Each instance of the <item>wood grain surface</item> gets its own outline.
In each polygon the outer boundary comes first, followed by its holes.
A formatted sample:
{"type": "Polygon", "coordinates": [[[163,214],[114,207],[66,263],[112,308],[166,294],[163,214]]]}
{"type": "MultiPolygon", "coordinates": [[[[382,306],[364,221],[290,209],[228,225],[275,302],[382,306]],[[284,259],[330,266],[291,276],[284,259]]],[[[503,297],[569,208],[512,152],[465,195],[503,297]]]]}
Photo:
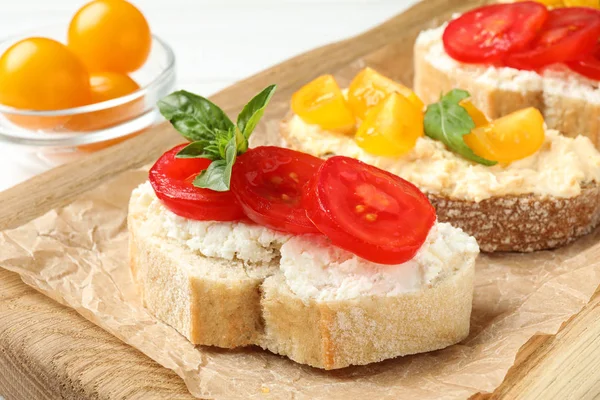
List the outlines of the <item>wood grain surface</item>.
{"type": "MultiPolygon", "coordinates": [[[[52,301],[23,284],[17,275],[0,269],[0,394],[8,400],[35,399],[191,399],[182,381],[173,372],[162,367],[84,319],[75,312],[52,301]]],[[[597,294],[581,312],[566,323],[557,336],[535,336],[523,347],[504,382],[493,394],[478,394],[474,399],[592,399],[600,396],[600,296],[597,294]]],[[[406,42],[406,51],[410,51],[416,32],[456,12],[488,2],[484,0],[425,0],[404,13],[357,37],[323,47],[294,58],[230,87],[211,98],[229,113],[235,114],[250,97],[268,84],[275,82],[280,86],[276,95],[285,100],[301,85],[321,73],[340,70],[360,57],[365,57],[369,64],[377,67],[379,50],[392,40],[406,42]]],[[[167,125],[161,125],[138,137],[74,163],[57,168],[34,178],[0,194],[0,230],[21,225],[53,208],[67,204],[80,194],[120,172],[152,162],[162,151],[182,140],[167,125]]],[[[413,71],[407,70],[401,79],[409,83],[413,71]]]]}
{"type": "Polygon", "coordinates": [[[47,297],[24,285],[18,275],[0,268],[0,394],[8,400],[58,399],[192,399],[183,382],[173,371],[164,368],[136,350],[79,316],[75,311],[51,301],[47,297]]]}

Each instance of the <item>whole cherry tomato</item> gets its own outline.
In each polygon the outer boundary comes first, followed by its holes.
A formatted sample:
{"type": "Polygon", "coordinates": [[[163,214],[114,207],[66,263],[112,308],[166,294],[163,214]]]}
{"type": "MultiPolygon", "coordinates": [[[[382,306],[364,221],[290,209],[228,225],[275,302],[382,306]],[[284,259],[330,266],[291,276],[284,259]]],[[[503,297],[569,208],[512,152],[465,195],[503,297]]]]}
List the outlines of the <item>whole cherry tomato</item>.
{"type": "Polygon", "coordinates": [[[152,38],[149,26],[143,14],[130,3],[124,0],[94,0],[81,8],[71,20],[68,33],[68,45],[81,59],[91,72],[111,72],[128,73],[139,69],[146,61],[150,52],[152,42],[152,38]]]}

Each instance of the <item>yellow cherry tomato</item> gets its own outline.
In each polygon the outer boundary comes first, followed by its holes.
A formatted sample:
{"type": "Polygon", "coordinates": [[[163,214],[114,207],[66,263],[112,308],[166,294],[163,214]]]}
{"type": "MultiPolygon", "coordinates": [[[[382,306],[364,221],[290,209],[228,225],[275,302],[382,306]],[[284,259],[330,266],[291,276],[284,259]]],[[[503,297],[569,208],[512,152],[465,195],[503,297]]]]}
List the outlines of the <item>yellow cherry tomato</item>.
{"type": "MultiPolygon", "coordinates": [[[[69,129],[76,131],[92,131],[110,127],[134,118],[142,114],[144,110],[144,98],[139,98],[125,104],[75,116],[70,120],[66,126],[69,129]]],[[[139,85],[127,75],[109,72],[91,74],[90,78],[92,97],[92,102],[97,103],[121,97],[132,93],[140,89],[139,85]]],[[[79,150],[89,151],[93,151],[101,149],[125,140],[127,138],[118,138],[108,141],[87,145],[79,146],[79,150]]]]}
{"type": "Polygon", "coordinates": [[[364,119],[368,110],[375,106],[392,92],[398,92],[407,98],[419,111],[423,110],[424,104],[418,96],[411,90],[405,86],[390,79],[367,67],[357,74],[349,86],[348,95],[348,103],[355,116],[360,119],[364,119]]]}
{"type": "Polygon", "coordinates": [[[600,8],[600,1],[598,0],[563,0],[562,2],[565,7],[583,7],[600,8]]]}
{"type": "Polygon", "coordinates": [[[528,157],[538,151],[545,139],[543,115],[536,108],[530,107],[509,114],[493,121],[488,125],[474,129],[470,134],[464,136],[464,141],[478,156],[505,164],[528,157]]]}
{"type": "Polygon", "coordinates": [[[141,12],[126,0],[94,0],[81,8],[72,19],[68,31],[68,45],[81,59],[91,72],[106,71],[124,73],[132,72],[140,68],[146,61],[150,52],[152,41],[149,25],[141,12]]]}
{"type": "Polygon", "coordinates": [[[359,127],[355,137],[356,143],[366,151],[374,155],[389,156],[400,156],[410,151],[415,145],[418,138],[423,135],[423,113],[418,109],[404,96],[397,92],[392,92],[375,107],[368,111],[366,117],[359,127]]]}
{"type": "Polygon", "coordinates": [[[90,75],[90,79],[92,103],[96,103],[105,101],[120,97],[134,92],[140,89],[139,85],[131,78],[128,75],[124,74],[109,72],[102,72],[100,73],[94,73],[90,75]]]}
{"type": "Polygon", "coordinates": [[[472,102],[468,100],[464,100],[459,103],[467,112],[474,121],[476,127],[484,126],[490,124],[488,119],[481,110],[474,106],[472,102]]]}
{"type": "MultiPolygon", "coordinates": [[[[564,4],[563,0],[534,0],[537,2],[545,5],[548,7],[554,8],[557,7],[562,7],[565,5],[564,4]]],[[[527,1],[525,0],[520,0],[523,1],[527,1]]]]}
{"type": "MultiPolygon", "coordinates": [[[[0,58],[0,103],[9,106],[19,109],[45,111],[66,109],[80,106],[90,103],[90,94],[89,75],[81,61],[64,45],[56,41],[45,38],[34,37],[19,41],[6,50],[0,58]]],[[[43,117],[6,115],[11,121],[21,126],[32,129],[50,129],[60,125],[66,121],[69,117],[43,117]]]]}
{"type": "Polygon", "coordinates": [[[345,133],[350,133],[354,132],[356,122],[337,83],[332,75],[324,75],[317,78],[301,88],[292,96],[291,105],[292,110],[304,121],[310,124],[319,125],[322,129],[345,133]]]}
{"type": "MultiPolygon", "coordinates": [[[[145,106],[144,98],[139,98],[122,105],[76,116],[67,124],[67,128],[78,131],[92,131],[110,127],[134,118],[142,114],[145,106]]],[[[108,72],[91,74],[90,78],[92,97],[92,103],[101,102],[124,96],[132,93],[140,89],[139,85],[127,75],[123,74],[108,72]]],[[[129,135],[102,142],[79,146],[78,149],[85,152],[94,152],[111,146],[137,135],[143,131],[138,131],[129,135]]]]}

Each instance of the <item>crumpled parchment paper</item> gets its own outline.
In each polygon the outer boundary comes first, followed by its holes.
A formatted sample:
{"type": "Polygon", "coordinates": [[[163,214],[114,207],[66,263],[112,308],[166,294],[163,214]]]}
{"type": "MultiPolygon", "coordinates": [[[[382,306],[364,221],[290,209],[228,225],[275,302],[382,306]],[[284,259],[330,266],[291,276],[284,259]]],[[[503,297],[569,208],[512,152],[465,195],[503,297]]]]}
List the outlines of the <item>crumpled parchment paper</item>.
{"type": "Polygon", "coordinates": [[[126,224],[127,204],[131,190],[146,178],[146,171],[130,171],[86,194],[67,207],[55,210],[19,228],[0,233],[0,266],[19,273],[25,282],[56,300],[75,309],[82,315],[182,377],[193,395],[204,398],[227,399],[267,398],[326,399],[347,399],[356,396],[383,399],[448,399],[465,398],[477,392],[491,392],[500,384],[521,346],[536,333],[554,334],[562,323],[585,305],[600,282],[600,230],[563,249],[529,254],[511,254],[481,255],[477,264],[476,283],[470,336],[461,343],[440,351],[390,360],[371,365],[328,372],[297,364],[287,359],[255,348],[228,350],[193,346],[173,329],[157,320],[142,308],[129,272],[127,257],[128,238],[126,224]]]}

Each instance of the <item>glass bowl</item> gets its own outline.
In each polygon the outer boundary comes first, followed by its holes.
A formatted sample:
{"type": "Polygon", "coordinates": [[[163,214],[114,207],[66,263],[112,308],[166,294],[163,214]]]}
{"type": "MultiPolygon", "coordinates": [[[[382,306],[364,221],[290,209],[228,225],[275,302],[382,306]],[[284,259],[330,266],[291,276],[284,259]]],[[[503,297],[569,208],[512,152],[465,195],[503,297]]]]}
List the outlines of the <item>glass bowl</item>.
{"type": "MultiPolygon", "coordinates": [[[[0,104],[0,146],[14,146],[34,154],[50,165],[60,164],[109,146],[134,136],[155,124],[160,119],[156,105],[157,101],[172,91],[175,84],[175,57],[171,48],[157,36],[153,36],[152,49],[144,66],[130,75],[139,85],[140,89],[128,95],[102,102],[64,110],[40,111],[17,109],[0,104]]],[[[17,41],[29,37],[49,37],[65,44],[67,25],[59,25],[40,29],[5,39],[0,42],[0,54],[17,41]]]]}

